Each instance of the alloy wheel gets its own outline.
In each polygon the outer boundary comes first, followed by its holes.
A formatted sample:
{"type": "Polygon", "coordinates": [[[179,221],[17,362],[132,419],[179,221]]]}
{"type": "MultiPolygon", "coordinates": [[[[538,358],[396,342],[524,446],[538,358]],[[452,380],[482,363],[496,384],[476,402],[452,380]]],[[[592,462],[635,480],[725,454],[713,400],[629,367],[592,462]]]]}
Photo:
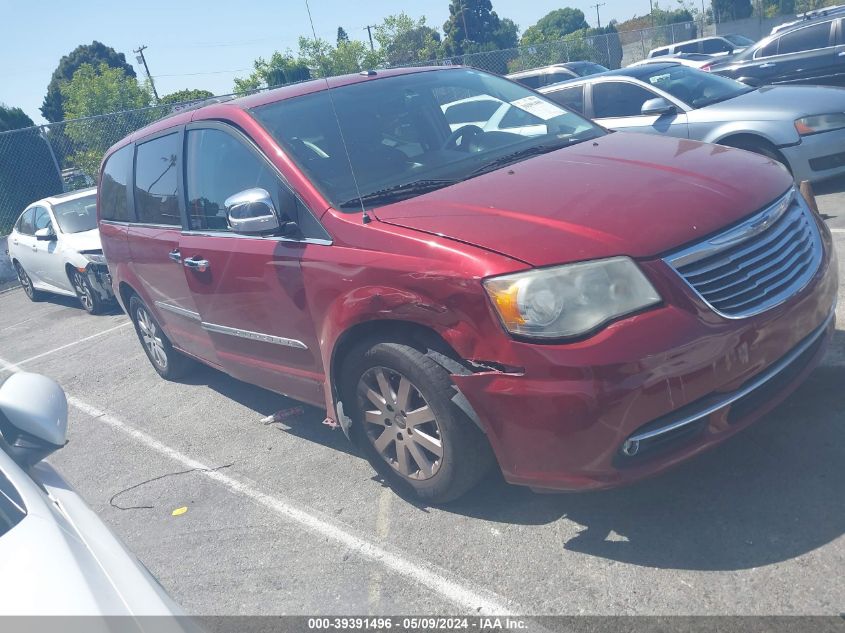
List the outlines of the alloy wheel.
{"type": "Polygon", "coordinates": [[[136,319],[141,336],[143,342],[151,359],[161,370],[166,370],[168,363],[167,353],[160,332],[152,318],[144,307],[139,307],[136,312],[136,319]]]}
{"type": "Polygon", "coordinates": [[[428,480],[438,472],[442,463],[443,449],[441,430],[433,411],[419,390],[407,377],[392,369],[378,366],[368,369],[359,380],[358,389],[362,401],[363,419],[367,437],[381,457],[402,476],[415,480],[428,480]]]}
{"type": "Polygon", "coordinates": [[[20,265],[21,264],[16,264],[15,268],[20,282],[25,292],[30,299],[32,299],[34,295],[34,290],[30,279],[27,274],[20,265]]]}
{"type": "Polygon", "coordinates": [[[78,271],[74,271],[73,276],[73,283],[74,289],[83,307],[89,312],[93,310],[94,300],[90,287],[83,276],[83,274],[78,271]]]}

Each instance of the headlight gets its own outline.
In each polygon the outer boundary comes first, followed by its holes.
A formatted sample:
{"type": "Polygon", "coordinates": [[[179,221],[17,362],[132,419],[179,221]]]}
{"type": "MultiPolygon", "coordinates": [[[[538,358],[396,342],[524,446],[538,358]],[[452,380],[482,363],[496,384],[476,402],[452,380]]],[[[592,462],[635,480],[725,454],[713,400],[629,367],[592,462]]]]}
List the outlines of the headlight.
{"type": "Polygon", "coordinates": [[[90,262],[94,264],[99,264],[106,265],[107,263],[105,258],[103,254],[87,253],[81,253],[82,256],[90,262]]]}
{"type": "Polygon", "coordinates": [[[662,298],[636,264],[629,257],[616,257],[608,259],[579,263],[506,275],[484,281],[484,286],[506,329],[515,335],[548,339],[574,337],[585,334],[614,319],[659,303],[662,298]]]}
{"type": "Polygon", "coordinates": [[[805,117],[795,121],[795,128],[801,136],[805,136],[845,128],[845,113],[835,113],[829,114],[805,117]]]}

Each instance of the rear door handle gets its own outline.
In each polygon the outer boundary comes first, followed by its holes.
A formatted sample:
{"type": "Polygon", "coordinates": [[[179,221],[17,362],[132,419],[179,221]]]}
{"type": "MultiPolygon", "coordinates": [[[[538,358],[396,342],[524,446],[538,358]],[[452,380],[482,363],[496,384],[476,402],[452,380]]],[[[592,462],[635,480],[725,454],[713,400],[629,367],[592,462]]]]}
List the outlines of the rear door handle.
{"type": "Polygon", "coordinates": [[[173,261],[178,263],[182,262],[180,250],[175,249],[171,251],[170,251],[168,255],[169,258],[173,261]]]}
{"type": "Polygon", "coordinates": [[[192,270],[199,272],[206,272],[211,267],[208,261],[204,259],[198,259],[197,257],[193,257],[188,259],[184,260],[184,266],[192,270]]]}
{"type": "Polygon", "coordinates": [[[838,55],[840,57],[845,57],[845,51],[841,51],[843,52],[839,52],[838,55]]]}

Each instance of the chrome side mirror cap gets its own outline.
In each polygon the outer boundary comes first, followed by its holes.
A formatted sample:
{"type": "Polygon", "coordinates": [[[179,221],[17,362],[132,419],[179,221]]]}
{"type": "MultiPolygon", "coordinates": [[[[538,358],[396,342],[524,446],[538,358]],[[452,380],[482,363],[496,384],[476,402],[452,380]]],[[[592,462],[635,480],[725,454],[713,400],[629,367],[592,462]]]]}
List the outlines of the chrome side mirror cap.
{"type": "Polygon", "coordinates": [[[641,108],[642,115],[651,116],[668,114],[677,112],[676,106],[667,101],[665,98],[659,97],[646,101],[641,108]]]}
{"type": "Polygon", "coordinates": [[[53,241],[57,239],[55,232],[53,231],[51,227],[45,227],[38,230],[34,234],[37,240],[42,241],[53,241]]]}
{"type": "Polygon", "coordinates": [[[235,194],[226,199],[224,203],[226,210],[229,227],[236,233],[250,235],[259,235],[279,232],[280,224],[272,198],[266,190],[261,188],[251,188],[235,194]]]}
{"type": "Polygon", "coordinates": [[[42,375],[23,372],[12,374],[0,387],[0,447],[23,467],[30,467],[66,444],[68,409],[65,393],[55,381],[42,375]]]}

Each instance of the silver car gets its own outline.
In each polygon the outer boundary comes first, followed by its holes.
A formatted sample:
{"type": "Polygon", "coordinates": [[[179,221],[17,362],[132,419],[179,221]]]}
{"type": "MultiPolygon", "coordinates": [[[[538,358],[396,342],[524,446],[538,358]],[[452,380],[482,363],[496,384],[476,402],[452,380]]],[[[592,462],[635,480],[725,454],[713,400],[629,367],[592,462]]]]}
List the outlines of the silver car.
{"type": "MultiPolygon", "coordinates": [[[[67,404],[64,392],[54,381],[37,374],[15,373],[0,386],[0,615],[183,616],[182,612],[150,574],[52,467],[41,460],[66,444],[67,404]]],[[[193,624],[180,619],[157,620],[157,630],[179,631],[196,629],[193,624]]]]}
{"type": "Polygon", "coordinates": [[[675,63],[631,67],[543,88],[539,91],[560,104],[584,114],[609,129],[668,135],[735,147],[765,155],[784,164],[798,181],[808,180],[814,182],[845,174],[845,89],[814,86],[773,86],[754,88],[727,78],[707,73],[675,63]]]}

